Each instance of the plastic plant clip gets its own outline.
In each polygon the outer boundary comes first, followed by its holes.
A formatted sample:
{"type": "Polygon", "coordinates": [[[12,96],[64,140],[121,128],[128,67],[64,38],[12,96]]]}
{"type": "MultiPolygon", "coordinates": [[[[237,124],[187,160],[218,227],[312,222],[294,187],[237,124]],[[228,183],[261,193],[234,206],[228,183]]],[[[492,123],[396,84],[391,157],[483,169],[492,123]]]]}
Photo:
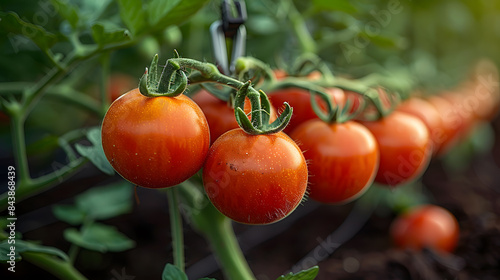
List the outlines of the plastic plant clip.
{"type": "Polygon", "coordinates": [[[246,38],[246,29],[243,23],[244,23],[247,17],[246,8],[243,1],[234,1],[238,14],[235,18],[232,14],[229,1],[224,0],[221,7],[222,13],[221,20],[216,21],[210,26],[210,30],[215,61],[218,68],[221,73],[226,74],[234,73],[237,58],[243,56],[245,52],[246,38]],[[226,42],[226,38],[231,38],[233,41],[233,48],[230,54],[231,60],[229,64],[226,42]]]}

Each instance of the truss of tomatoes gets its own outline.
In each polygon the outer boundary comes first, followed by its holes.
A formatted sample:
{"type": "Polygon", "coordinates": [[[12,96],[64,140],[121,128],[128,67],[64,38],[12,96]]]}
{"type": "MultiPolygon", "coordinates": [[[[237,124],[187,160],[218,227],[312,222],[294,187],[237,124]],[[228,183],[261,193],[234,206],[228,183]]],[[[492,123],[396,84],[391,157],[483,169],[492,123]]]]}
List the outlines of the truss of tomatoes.
{"type": "MultiPolygon", "coordinates": [[[[375,121],[352,120],[341,123],[326,123],[311,114],[310,98],[304,98],[307,93],[289,89],[270,93],[270,99],[278,103],[287,100],[294,108],[295,114],[291,129],[276,133],[260,135],[252,135],[239,128],[234,119],[234,110],[225,102],[216,100],[204,92],[194,98],[200,105],[184,95],[173,97],[144,97],[137,88],[116,100],[108,110],[102,125],[102,144],[107,159],[119,174],[136,185],[148,188],[167,188],[181,183],[192,176],[203,167],[203,181],[207,196],[218,210],[235,221],[251,224],[266,224],[278,221],[290,214],[302,201],[307,189],[308,197],[319,202],[331,204],[347,203],[362,195],[374,182],[391,187],[396,187],[416,179],[424,172],[432,156],[448,148],[454,140],[450,126],[445,126],[446,117],[441,116],[440,104],[449,104],[437,96],[427,100],[412,97],[394,112],[375,121]],[[211,132],[217,136],[210,140],[211,132]]],[[[346,106],[342,90],[336,89],[329,94],[337,106],[346,106]]],[[[457,131],[465,129],[462,125],[457,131]]],[[[244,108],[247,114],[250,108],[244,108]]]]}

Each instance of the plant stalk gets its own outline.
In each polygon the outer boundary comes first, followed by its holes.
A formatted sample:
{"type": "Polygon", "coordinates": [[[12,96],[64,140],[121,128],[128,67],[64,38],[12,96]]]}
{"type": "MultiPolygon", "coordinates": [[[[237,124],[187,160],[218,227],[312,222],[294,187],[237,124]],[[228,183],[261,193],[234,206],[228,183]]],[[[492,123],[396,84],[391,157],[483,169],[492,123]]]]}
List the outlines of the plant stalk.
{"type": "Polygon", "coordinates": [[[184,250],[183,230],[182,219],[179,208],[179,203],[177,187],[175,186],[167,189],[167,195],[169,208],[170,220],[172,239],[173,255],[174,261],[174,265],[178,267],[181,271],[185,271],[184,250]]]}

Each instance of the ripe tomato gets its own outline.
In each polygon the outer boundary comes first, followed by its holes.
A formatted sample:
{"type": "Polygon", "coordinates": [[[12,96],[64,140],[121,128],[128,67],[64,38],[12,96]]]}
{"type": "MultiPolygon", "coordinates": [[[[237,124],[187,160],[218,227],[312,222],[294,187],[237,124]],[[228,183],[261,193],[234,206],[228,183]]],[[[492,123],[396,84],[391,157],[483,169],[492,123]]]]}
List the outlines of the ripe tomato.
{"type": "MultiPolygon", "coordinates": [[[[236,121],[234,113],[234,109],[229,106],[228,103],[217,98],[205,90],[201,90],[193,96],[193,100],[200,106],[208,122],[211,136],[211,144],[224,133],[232,129],[239,127],[236,121]]],[[[250,101],[247,97],[244,110],[247,114],[251,113],[251,106],[250,101]]],[[[271,107],[271,115],[270,122],[277,120],[276,111],[272,105],[271,107]]]]}
{"type": "Polygon", "coordinates": [[[394,220],[389,231],[394,242],[398,247],[415,249],[419,250],[425,247],[446,252],[451,252],[455,249],[459,236],[459,226],[455,217],[447,210],[441,207],[433,205],[423,205],[412,209],[408,212],[401,215],[394,220]]]}
{"type": "Polygon", "coordinates": [[[110,96],[112,102],[122,95],[137,87],[139,82],[138,80],[131,76],[126,74],[120,73],[114,73],[110,75],[108,82],[108,92],[110,96]]]}
{"type": "Polygon", "coordinates": [[[203,170],[203,181],[205,190],[213,205],[222,213],[237,222],[251,224],[268,224],[281,220],[293,211],[301,201],[306,191],[308,175],[306,162],[302,153],[295,143],[284,132],[268,135],[250,135],[239,128],[228,131],[216,140],[210,149],[203,170]]]}
{"type": "MultiPolygon", "coordinates": [[[[288,125],[284,130],[285,133],[289,134],[299,125],[309,120],[318,118],[311,105],[310,95],[309,91],[296,88],[287,88],[285,89],[277,90],[270,93],[269,96],[270,101],[274,104],[282,104],[287,101],[293,109],[293,115],[288,125]]],[[[344,103],[344,94],[342,90],[337,88],[331,88],[326,90],[327,94],[331,95],[335,104],[339,104],[341,107],[344,103]]],[[[319,97],[316,98],[321,107],[326,108],[326,107],[319,97]]]]}
{"type": "Polygon", "coordinates": [[[102,142],[105,155],[115,170],[126,179],[139,186],[150,188],[164,188],[178,184],[189,178],[201,168],[206,158],[210,142],[210,136],[207,122],[200,108],[190,99],[182,94],[176,97],[159,97],[149,98],[142,95],[138,89],[134,89],[116,100],[109,108],[104,118],[102,128],[102,142]]]}
{"type": "Polygon", "coordinates": [[[410,181],[416,178],[427,168],[431,155],[431,144],[428,131],[424,123],[416,117],[400,112],[395,111],[391,114],[377,121],[365,121],[361,123],[367,127],[376,138],[380,152],[380,163],[378,172],[375,179],[376,182],[393,187],[410,181]]]}
{"type": "Polygon", "coordinates": [[[379,153],[376,141],[374,137],[367,128],[360,124],[355,122],[338,123],[328,124],[320,120],[311,120],[298,127],[292,132],[291,136],[303,151],[306,159],[309,163],[308,168],[310,176],[309,181],[309,197],[317,201],[325,203],[344,203],[353,200],[365,192],[372,183],[377,172],[379,161],[379,153]]]}
{"type": "Polygon", "coordinates": [[[436,152],[439,148],[440,140],[443,128],[440,114],[438,110],[431,104],[427,101],[423,99],[417,97],[413,97],[400,104],[397,110],[414,116],[420,119],[425,124],[429,131],[429,135],[433,146],[433,151],[436,152]]]}
{"type": "Polygon", "coordinates": [[[435,95],[428,98],[427,100],[436,108],[440,115],[442,125],[442,129],[435,132],[436,136],[435,140],[437,144],[437,148],[435,152],[436,156],[440,156],[446,153],[453,146],[454,146],[459,139],[460,133],[463,129],[464,126],[463,119],[450,101],[438,95],[435,95]]]}

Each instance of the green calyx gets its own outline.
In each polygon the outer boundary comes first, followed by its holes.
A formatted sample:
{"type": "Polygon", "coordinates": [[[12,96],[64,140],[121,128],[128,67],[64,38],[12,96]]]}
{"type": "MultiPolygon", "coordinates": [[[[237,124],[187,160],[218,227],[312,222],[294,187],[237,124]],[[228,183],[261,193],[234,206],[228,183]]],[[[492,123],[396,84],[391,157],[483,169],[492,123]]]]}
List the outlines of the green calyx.
{"type": "Polygon", "coordinates": [[[177,63],[171,59],[167,60],[166,64],[160,75],[158,75],[158,56],[156,53],[151,63],[149,70],[147,68],[139,83],[139,90],[144,96],[151,97],[161,97],[159,96],[174,97],[180,95],[186,90],[188,83],[188,78],[178,63],[177,63]]]}
{"type": "Polygon", "coordinates": [[[242,129],[247,133],[253,135],[273,134],[282,131],[288,124],[292,116],[293,109],[285,102],[285,109],[274,122],[270,123],[271,109],[271,105],[267,96],[263,91],[257,91],[250,86],[252,82],[248,81],[238,90],[234,100],[235,116],[237,122],[242,129]],[[249,98],[251,105],[251,121],[244,111],[245,98],[249,98]]]}

